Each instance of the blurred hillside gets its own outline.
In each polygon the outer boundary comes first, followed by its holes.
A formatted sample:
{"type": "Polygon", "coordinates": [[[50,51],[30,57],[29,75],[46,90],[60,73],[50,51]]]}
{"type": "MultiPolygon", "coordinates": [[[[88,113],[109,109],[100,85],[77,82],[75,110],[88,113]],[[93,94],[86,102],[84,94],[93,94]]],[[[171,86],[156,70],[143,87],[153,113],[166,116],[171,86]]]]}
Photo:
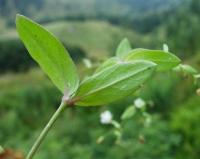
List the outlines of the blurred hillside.
{"type": "Polygon", "coordinates": [[[147,1],[143,0],[100,0],[102,1],[94,0],[55,0],[57,1],[51,0],[0,0],[0,33],[6,32],[8,28],[13,28],[15,16],[18,13],[25,15],[43,24],[58,21],[79,21],[80,23],[84,21],[106,21],[118,27],[122,27],[130,30],[143,36],[150,35],[150,38],[154,38],[153,42],[148,42],[149,46],[154,42],[153,48],[157,44],[157,48],[161,43],[167,42],[172,49],[180,56],[188,58],[191,54],[195,54],[199,49],[198,41],[199,41],[200,30],[198,26],[200,22],[199,15],[200,1],[196,0],[151,0],[147,1]],[[158,41],[154,40],[158,37],[158,41]]]}
{"type": "Polygon", "coordinates": [[[99,57],[102,59],[113,54],[115,47],[122,37],[129,37],[133,47],[147,47],[153,49],[160,48],[162,44],[167,42],[171,50],[184,59],[185,58],[189,58],[199,52],[200,47],[198,44],[200,32],[198,25],[200,25],[199,13],[200,1],[196,0],[165,0],[167,1],[157,0],[144,1],[138,0],[109,0],[108,2],[104,0],[100,1],[96,0],[72,0],[74,1],[68,0],[38,0],[34,1],[22,0],[1,0],[0,7],[0,25],[1,41],[5,40],[15,34],[12,28],[14,28],[14,21],[16,13],[20,13],[29,17],[39,22],[44,25],[53,27],[53,32],[57,34],[67,47],[74,47],[90,55],[99,57]],[[95,38],[96,35],[99,38],[95,38]]]}
{"type": "Polygon", "coordinates": [[[183,1],[179,0],[152,0],[148,1],[142,0],[100,0],[102,1],[96,0],[72,0],[35,0],[34,1],[28,0],[1,0],[0,5],[0,14],[6,21],[7,25],[13,25],[14,19],[16,13],[20,13],[41,22],[44,22],[63,19],[68,20],[77,20],[96,19],[107,20],[115,24],[120,24],[131,26],[138,30],[143,31],[151,31],[154,27],[154,25],[159,25],[162,21],[161,17],[174,11],[182,5],[183,5],[183,1]],[[149,23],[147,28],[141,27],[144,23],[144,20],[149,23]],[[154,20],[152,21],[151,17],[154,17],[154,20]]]}

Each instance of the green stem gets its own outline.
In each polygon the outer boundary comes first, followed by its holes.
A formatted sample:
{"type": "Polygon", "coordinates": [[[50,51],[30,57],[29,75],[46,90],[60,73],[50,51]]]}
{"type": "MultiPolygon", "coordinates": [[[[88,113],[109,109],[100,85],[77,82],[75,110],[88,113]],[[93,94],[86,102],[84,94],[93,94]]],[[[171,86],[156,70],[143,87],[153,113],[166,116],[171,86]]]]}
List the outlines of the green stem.
{"type": "Polygon", "coordinates": [[[52,127],[55,122],[61,113],[67,106],[65,102],[64,103],[63,101],[57,110],[53,115],[43,130],[35,142],[28,154],[26,158],[27,159],[32,159],[37,151],[42,142],[45,138],[47,135],[49,131],[52,127]]]}

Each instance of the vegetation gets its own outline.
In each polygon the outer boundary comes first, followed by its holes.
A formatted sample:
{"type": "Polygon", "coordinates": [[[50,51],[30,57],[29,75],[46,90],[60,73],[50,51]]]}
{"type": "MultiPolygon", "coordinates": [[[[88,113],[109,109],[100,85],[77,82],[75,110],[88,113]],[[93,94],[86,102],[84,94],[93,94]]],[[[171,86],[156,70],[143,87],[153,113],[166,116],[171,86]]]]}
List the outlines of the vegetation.
{"type": "Polygon", "coordinates": [[[150,77],[157,67],[157,71],[164,71],[172,69],[180,63],[180,59],[169,52],[152,50],[138,49],[132,50],[132,49],[128,40],[123,40],[117,49],[116,57],[109,59],[104,63],[100,65],[98,70],[93,75],[89,76],[79,84],[79,78],[74,64],[67,51],[58,39],[38,24],[23,16],[17,14],[16,21],[17,30],[21,39],[32,57],[49,77],[56,87],[62,92],[63,96],[60,105],[45,127],[29,152],[26,159],[32,159],[37,151],[40,145],[57,119],[65,108],[75,106],[73,105],[86,106],[97,106],[111,103],[120,99],[122,99],[136,91],[150,77]]]}
{"type": "Polygon", "coordinates": [[[193,157],[194,158],[198,158],[199,152],[198,146],[200,142],[198,135],[200,132],[200,130],[198,124],[198,118],[200,111],[200,110],[197,103],[199,103],[199,97],[191,97],[187,102],[177,108],[176,113],[175,115],[175,112],[172,112],[172,128],[177,132],[181,133],[182,135],[181,137],[182,147],[179,147],[177,151],[177,158],[182,158],[182,155],[184,155],[186,159],[187,158],[193,157]],[[182,124],[183,122],[184,120],[184,124],[182,124]],[[191,131],[192,128],[192,133],[191,131]]]}

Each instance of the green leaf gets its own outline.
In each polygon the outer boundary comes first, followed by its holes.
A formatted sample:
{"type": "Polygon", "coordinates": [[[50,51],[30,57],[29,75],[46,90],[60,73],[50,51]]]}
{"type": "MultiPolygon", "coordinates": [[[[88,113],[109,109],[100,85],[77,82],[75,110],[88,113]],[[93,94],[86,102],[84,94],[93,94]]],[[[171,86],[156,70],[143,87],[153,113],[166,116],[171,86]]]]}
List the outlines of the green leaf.
{"type": "Polygon", "coordinates": [[[180,59],[171,53],[163,52],[165,51],[155,50],[148,50],[142,49],[140,50],[134,51],[129,53],[125,59],[125,60],[129,61],[140,60],[146,60],[151,61],[157,64],[158,66],[157,70],[160,71],[166,71],[171,69],[176,66],[180,63],[180,59]]]}
{"type": "Polygon", "coordinates": [[[120,123],[114,120],[113,119],[111,123],[115,128],[120,129],[121,127],[120,123]]]}
{"type": "Polygon", "coordinates": [[[182,72],[188,74],[194,75],[198,73],[198,71],[196,69],[189,65],[184,64],[180,64],[172,70],[175,70],[173,71],[182,72]]]}
{"type": "Polygon", "coordinates": [[[79,79],[76,70],[76,68],[71,58],[66,50],[59,40],[41,26],[38,24],[29,19],[28,18],[21,15],[17,15],[16,20],[16,25],[18,33],[21,39],[25,45],[28,51],[32,57],[40,66],[43,70],[49,77],[52,81],[58,88],[62,92],[69,96],[70,95],[74,93],[77,89],[79,85],[79,79]]]}
{"type": "MultiPolygon", "coordinates": [[[[118,63],[123,62],[123,60],[118,57],[112,57],[110,58],[104,62],[96,69],[95,73],[99,72],[106,68],[118,63]]],[[[133,52],[137,53],[135,52],[139,52],[147,49],[138,48],[137,49],[133,49],[131,52],[131,53],[133,52]]]]}
{"type": "Polygon", "coordinates": [[[114,57],[110,58],[104,62],[96,69],[95,73],[99,72],[105,69],[106,68],[111,66],[119,62],[121,60],[117,57],[114,57]]]}
{"type": "Polygon", "coordinates": [[[123,58],[126,54],[127,55],[129,51],[131,51],[132,48],[131,47],[130,43],[127,38],[126,38],[122,40],[118,46],[116,52],[116,56],[121,57],[119,58],[123,58]]]}
{"type": "Polygon", "coordinates": [[[99,72],[93,75],[82,83],[77,91],[76,95],[76,98],[81,99],[75,104],[82,106],[91,106],[107,104],[115,101],[125,97],[131,94],[137,89],[151,76],[154,71],[156,67],[156,64],[149,61],[136,61],[134,62],[124,62],[118,63],[99,72]]]}
{"type": "Polygon", "coordinates": [[[123,113],[121,117],[122,120],[128,119],[132,117],[133,117],[136,112],[136,110],[134,106],[132,105],[127,108],[126,109],[123,113]]]}

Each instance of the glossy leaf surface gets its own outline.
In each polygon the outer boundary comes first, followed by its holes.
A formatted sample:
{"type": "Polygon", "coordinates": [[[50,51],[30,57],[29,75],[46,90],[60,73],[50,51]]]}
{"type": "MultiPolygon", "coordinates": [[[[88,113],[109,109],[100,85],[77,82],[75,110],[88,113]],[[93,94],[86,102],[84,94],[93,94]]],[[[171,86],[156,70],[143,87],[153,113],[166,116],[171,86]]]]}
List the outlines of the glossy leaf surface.
{"type": "Polygon", "coordinates": [[[139,49],[140,50],[136,49],[137,50],[133,50],[133,52],[130,52],[125,59],[125,60],[129,61],[142,60],[146,60],[151,61],[157,64],[158,66],[157,70],[160,71],[166,71],[171,69],[176,66],[180,63],[180,59],[171,53],[169,53],[159,50],[153,50],[139,49]]]}
{"type": "Polygon", "coordinates": [[[134,92],[137,89],[151,76],[154,71],[156,67],[156,64],[148,61],[138,61],[134,62],[128,62],[118,63],[99,72],[90,77],[81,84],[77,92],[76,97],[80,99],[80,101],[76,103],[77,105],[84,106],[90,106],[101,105],[110,103],[127,96],[134,92]]]}
{"type": "Polygon", "coordinates": [[[41,26],[40,25],[25,17],[20,15],[17,15],[16,22],[17,30],[19,35],[21,39],[25,45],[28,51],[32,57],[40,66],[43,70],[49,77],[52,81],[58,88],[61,92],[68,94],[66,95],[70,95],[73,93],[77,90],[79,84],[79,80],[74,63],[66,50],[59,40],[41,26]]]}

